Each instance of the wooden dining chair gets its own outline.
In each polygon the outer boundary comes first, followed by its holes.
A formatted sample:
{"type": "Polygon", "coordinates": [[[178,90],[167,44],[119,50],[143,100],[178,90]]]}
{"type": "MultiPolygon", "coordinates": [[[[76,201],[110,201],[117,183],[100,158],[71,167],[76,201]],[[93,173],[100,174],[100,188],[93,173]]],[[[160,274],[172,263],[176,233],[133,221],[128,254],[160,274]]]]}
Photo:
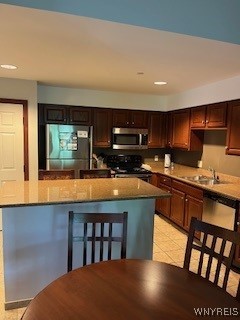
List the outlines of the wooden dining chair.
{"type": "Polygon", "coordinates": [[[79,263],[78,267],[88,264],[105,260],[117,259],[122,258],[120,259],[126,258],[127,225],[128,212],[118,213],[78,213],[71,211],[69,213],[68,236],[68,258],[67,269],[69,273],[73,268],[73,260],[74,248],[76,251],[76,260],[78,259],[79,263]]]}
{"type": "Polygon", "coordinates": [[[75,177],[75,171],[71,169],[67,170],[39,170],[39,180],[59,180],[70,179],[74,179],[75,177]]]}
{"type": "Polygon", "coordinates": [[[111,178],[111,169],[91,169],[87,170],[88,169],[84,170],[79,170],[79,175],[81,179],[85,179],[100,178],[111,178]]]}
{"type": "MultiPolygon", "coordinates": [[[[229,275],[234,257],[236,246],[240,244],[240,233],[217,226],[199,220],[192,216],[189,232],[184,261],[184,268],[190,270],[190,266],[193,250],[200,252],[199,260],[194,259],[195,263],[197,260],[197,268],[196,273],[222,288],[226,291],[229,275]],[[201,232],[201,241],[195,240],[194,237],[196,231],[201,232]],[[211,271],[214,271],[214,279],[211,279],[211,271]],[[221,284],[221,278],[223,278],[223,282],[221,284]]],[[[240,302],[240,286],[236,297],[240,302]]]]}

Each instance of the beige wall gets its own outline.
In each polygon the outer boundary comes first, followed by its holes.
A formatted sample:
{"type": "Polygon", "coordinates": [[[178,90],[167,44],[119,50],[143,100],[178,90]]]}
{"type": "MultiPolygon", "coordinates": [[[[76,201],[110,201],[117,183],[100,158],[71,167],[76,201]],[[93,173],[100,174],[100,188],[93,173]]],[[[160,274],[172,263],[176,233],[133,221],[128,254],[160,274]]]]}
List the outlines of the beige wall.
{"type": "Polygon", "coordinates": [[[170,110],[181,109],[181,108],[197,106],[212,103],[231,100],[238,99],[240,98],[240,76],[230,78],[200,87],[184,92],[174,95],[168,96],[166,101],[167,109],[170,110]]]}
{"type": "Polygon", "coordinates": [[[240,156],[228,155],[225,154],[226,138],[226,130],[222,130],[218,131],[205,131],[202,159],[203,163],[203,168],[208,169],[209,166],[213,167],[217,172],[219,172],[240,177],[240,156]]]}
{"type": "Polygon", "coordinates": [[[28,100],[28,111],[29,125],[28,129],[29,149],[29,180],[37,179],[38,165],[38,143],[37,120],[37,82],[35,81],[22,80],[12,79],[0,78],[0,97],[3,98],[13,99],[28,100]]]}
{"type": "Polygon", "coordinates": [[[119,108],[136,109],[145,110],[166,111],[166,97],[162,96],[154,95],[138,94],[118,92],[104,91],[91,90],[83,89],[76,89],[44,86],[38,85],[38,103],[56,103],[70,105],[78,105],[87,106],[102,107],[119,108]]]}

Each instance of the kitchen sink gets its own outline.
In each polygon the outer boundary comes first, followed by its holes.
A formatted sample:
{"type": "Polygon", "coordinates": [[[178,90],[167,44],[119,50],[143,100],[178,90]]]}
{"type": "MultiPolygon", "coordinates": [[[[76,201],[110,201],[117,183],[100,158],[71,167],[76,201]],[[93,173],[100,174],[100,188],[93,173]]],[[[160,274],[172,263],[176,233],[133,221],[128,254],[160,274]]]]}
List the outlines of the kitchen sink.
{"type": "Polygon", "coordinates": [[[193,176],[181,176],[180,178],[193,182],[203,185],[212,185],[219,184],[228,183],[228,182],[217,179],[213,179],[212,177],[201,175],[195,175],[193,176]]]}

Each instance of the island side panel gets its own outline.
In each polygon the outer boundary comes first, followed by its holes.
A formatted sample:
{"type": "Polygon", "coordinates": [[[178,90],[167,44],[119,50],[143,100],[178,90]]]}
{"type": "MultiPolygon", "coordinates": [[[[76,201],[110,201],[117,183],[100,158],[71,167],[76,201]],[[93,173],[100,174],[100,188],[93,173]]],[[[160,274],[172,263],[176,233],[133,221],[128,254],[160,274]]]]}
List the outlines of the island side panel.
{"type": "Polygon", "coordinates": [[[153,231],[155,199],[138,199],[136,200],[129,200],[58,205],[13,207],[2,209],[3,213],[3,251],[4,271],[5,293],[5,305],[7,306],[14,302],[28,300],[32,298],[47,285],[54,280],[67,272],[67,235],[68,213],[69,210],[81,212],[119,212],[128,211],[128,228],[127,251],[127,258],[131,258],[152,259],[153,239],[153,231]]]}

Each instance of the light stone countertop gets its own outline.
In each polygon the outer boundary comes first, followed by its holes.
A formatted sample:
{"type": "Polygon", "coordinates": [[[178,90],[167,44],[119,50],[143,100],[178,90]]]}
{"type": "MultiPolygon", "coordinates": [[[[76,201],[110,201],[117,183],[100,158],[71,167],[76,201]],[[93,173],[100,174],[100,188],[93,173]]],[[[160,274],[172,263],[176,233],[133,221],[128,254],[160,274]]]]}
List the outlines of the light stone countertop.
{"type": "Polygon", "coordinates": [[[210,191],[227,197],[236,200],[240,200],[240,177],[233,176],[220,173],[216,171],[216,175],[219,176],[220,182],[223,181],[223,183],[212,185],[203,185],[181,178],[185,176],[204,175],[211,177],[211,172],[208,170],[199,168],[195,168],[182,165],[175,164],[173,169],[168,168],[164,168],[163,162],[150,162],[148,163],[151,167],[153,173],[160,173],[183,182],[207,191],[210,191]]]}
{"type": "Polygon", "coordinates": [[[169,193],[155,187],[148,183],[136,178],[103,178],[99,179],[86,179],[64,180],[43,180],[35,181],[13,182],[5,182],[3,186],[0,189],[0,207],[10,207],[19,206],[40,205],[58,204],[73,203],[92,202],[101,201],[115,201],[120,200],[143,199],[151,198],[170,197],[169,193]]]}

